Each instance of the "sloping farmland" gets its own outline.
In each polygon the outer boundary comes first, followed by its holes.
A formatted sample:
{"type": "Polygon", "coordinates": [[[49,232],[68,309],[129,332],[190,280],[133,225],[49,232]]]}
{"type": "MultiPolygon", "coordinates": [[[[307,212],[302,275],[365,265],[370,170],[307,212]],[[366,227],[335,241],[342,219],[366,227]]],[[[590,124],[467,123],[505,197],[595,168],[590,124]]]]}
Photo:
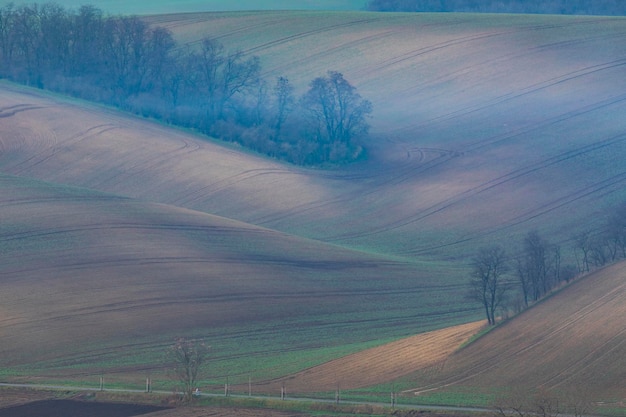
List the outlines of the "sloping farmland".
{"type": "Polygon", "coordinates": [[[622,262],[598,271],[568,287],[449,357],[436,374],[417,374],[413,380],[414,387],[404,393],[419,396],[434,392],[487,388],[504,396],[523,393],[544,392],[571,399],[583,396],[585,400],[623,401],[626,396],[626,274],[626,263],[622,262]]]}
{"type": "MultiPolygon", "coordinates": [[[[420,327],[415,317],[433,315],[427,326],[440,326],[463,315],[462,311],[437,307],[439,297],[449,291],[439,283],[414,282],[420,266],[411,263],[360,253],[196,211],[100,193],[85,189],[2,175],[0,179],[1,252],[0,277],[0,305],[3,366],[28,373],[88,375],[110,368],[132,372],[161,368],[163,351],[177,336],[184,335],[207,338],[215,349],[214,360],[231,364],[242,357],[261,358],[393,336],[403,327],[406,334],[420,327]],[[415,304],[414,299],[426,299],[430,301],[415,304]]],[[[266,369],[260,361],[252,369],[268,376],[285,369],[266,369]]]]}
{"type": "Polygon", "coordinates": [[[229,48],[260,55],[267,78],[285,74],[303,91],[311,78],[338,69],[375,105],[367,161],[327,170],[288,166],[194,134],[133,117],[106,108],[2,82],[0,89],[1,255],[4,350],[8,363],[40,369],[95,374],[108,367],[145,370],[159,361],[164,345],[180,334],[209,337],[222,366],[215,375],[221,378],[234,370],[245,376],[264,358],[291,357],[264,363],[263,377],[277,376],[314,365],[339,354],[326,348],[357,349],[364,342],[373,343],[481,318],[478,307],[465,299],[469,258],[479,246],[501,242],[514,254],[524,233],[535,229],[564,247],[564,263],[573,263],[570,240],[575,231],[598,227],[604,213],[626,198],[626,117],[626,19],[586,17],[283,12],[166,15],[148,18],[173,30],[178,40],[194,47],[204,35],[215,37],[229,48]]]}

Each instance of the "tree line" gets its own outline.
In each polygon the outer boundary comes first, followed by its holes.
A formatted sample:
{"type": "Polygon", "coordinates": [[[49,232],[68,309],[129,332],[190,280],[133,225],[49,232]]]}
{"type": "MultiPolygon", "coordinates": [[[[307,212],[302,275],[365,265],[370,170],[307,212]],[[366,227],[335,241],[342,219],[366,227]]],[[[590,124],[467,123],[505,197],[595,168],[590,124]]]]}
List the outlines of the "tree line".
{"type": "Polygon", "coordinates": [[[302,165],[346,162],[357,158],[364,152],[360,140],[367,134],[372,107],[340,73],[332,71],[311,81],[309,88],[301,97],[295,97],[293,86],[285,76],[268,81],[261,77],[260,57],[247,55],[239,51],[229,51],[217,40],[206,37],[197,46],[177,45],[169,29],[151,26],[137,16],[108,16],[95,6],[82,6],[76,12],[50,3],[15,6],[10,4],[0,8],[0,77],[21,83],[115,106],[142,116],[154,118],[241,145],[273,157],[302,165]]]}
{"type": "Polygon", "coordinates": [[[480,303],[484,311],[489,324],[494,325],[498,314],[507,315],[509,311],[519,312],[533,303],[539,300],[563,282],[568,282],[578,275],[626,258],[626,202],[605,216],[601,227],[594,230],[588,229],[571,236],[571,251],[575,264],[562,265],[562,251],[561,246],[550,242],[537,231],[531,231],[525,236],[516,256],[508,256],[504,247],[499,245],[480,248],[471,260],[470,287],[470,298],[480,303]]]}
{"type": "Polygon", "coordinates": [[[430,12],[471,12],[494,13],[520,13],[545,14],[617,15],[626,15],[626,4],[619,0],[494,0],[371,0],[366,8],[371,11],[430,12]]]}

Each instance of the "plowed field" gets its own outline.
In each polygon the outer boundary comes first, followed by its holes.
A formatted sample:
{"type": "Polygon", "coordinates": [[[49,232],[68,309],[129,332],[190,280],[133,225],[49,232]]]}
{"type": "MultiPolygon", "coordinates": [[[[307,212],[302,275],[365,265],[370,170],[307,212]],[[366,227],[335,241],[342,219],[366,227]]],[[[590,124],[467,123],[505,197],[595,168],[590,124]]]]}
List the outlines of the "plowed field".
{"type": "MultiPolygon", "coordinates": [[[[151,15],[149,22],[170,27],[179,41],[193,48],[205,35],[217,38],[228,48],[259,55],[267,78],[285,74],[302,92],[310,80],[330,70],[341,71],[375,107],[366,161],[326,170],[291,167],[188,132],[122,114],[111,109],[0,82],[0,328],[2,365],[8,379],[32,378],[92,381],[107,371],[126,382],[163,369],[162,352],[175,336],[203,337],[213,346],[213,370],[206,384],[221,385],[223,381],[276,380],[376,343],[480,319],[481,309],[466,298],[469,261],[478,247],[501,243],[514,255],[524,235],[533,229],[563,247],[563,265],[576,263],[569,242],[576,231],[598,227],[601,217],[626,197],[626,19],[598,17],[398,14],[307,12],[151,15]]],[[[588,376],[598,395],[621,395],[614,385],[623,375],[624,342],[622,285],[617,282],[590,300],[603,308],[569,305],[566,298],[552,314],[568,311],[574,322],[564,319],[509,335],[514,345],[498,345],[495,365],[478,350],[464,350],[454,373],[437,375],[438,381],[416,382],[415,392],[458,384],[498,384],[534,378],[555,389],[588,376]],[[546,366],[528,366],[534,360],[546,366]]],[[[397,366],[370,369],[367,379],[374,384],[377,371],[394,378],[397,366]]],[[[348,375],[356,375],[354,363],[338,362],[348,375]]],[[[607,280],[624,279],[618,266],[613,273],[607,280]]],[[[333,387],[343,377],[332,375],[333,387]]],[[[413,354],[398,347],[399,356],[413,354]]],[[[584,296],[570,291],[573,300],[584,296]]]]}
{"type": "Polygon", "coordinates": [[[622,262],[598,272],[580,281],[521,315],[450,357],[438,375],[432,377],[431,383],[417,386],[409,391],[417,394],[457,387],[506,387],[528,392],[541,389],[554,393],[584,396],[589,399],[596,398],[612,399],[623,402],[626,397],[626,295],[626,263],[622,262]]]}
{"type": "Polygon", "coordinates": [[[285,386],[290,392],[307,393],[326,391],[331,391],[335,388],[346,389],[355,389],[374,385],[398,379],[417,370],[427,368],[442,362],[472,336],[478,332],[481,327],[485,326],[485,322],[481,321],[464,325],[452,327],[411,337],[334,360],[260,387],[264,390],[279,392],[281,385],[285,386]]]}

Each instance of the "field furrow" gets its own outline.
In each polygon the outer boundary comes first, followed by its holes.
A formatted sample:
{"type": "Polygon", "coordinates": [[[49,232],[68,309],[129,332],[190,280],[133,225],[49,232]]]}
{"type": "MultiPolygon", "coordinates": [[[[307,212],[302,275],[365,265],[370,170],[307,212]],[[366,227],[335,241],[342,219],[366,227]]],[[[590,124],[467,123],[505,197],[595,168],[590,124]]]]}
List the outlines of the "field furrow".
{"type": "Polygon", "coordinates": [[[288,78],[300,96],[312,80],[330,70],[341,72],[374,107],[369,136],[354,139],[367,150],[361,161],[329,167],[300,167],[264,157],[214,139],[93,104],[2,81],[0,87],[0,352],[8,375],[65,375],[88,380],[109,370],[126,380],[160,369],[163,348],[179,335],[206,339],[212,346],[212,375],[201,383],[212,388],[228,379],[244,391],[249,376],[257,389],[275,392],[284,382],[290,392],[348,390],[402,379],[405,394],[461,390],[485,390],[504,386],[572,392],[581,384],[598,398],[623,398],[625,265],[614,265],[578,281],[457,352],[457,348],[480,327],[481,305],[466,298],[472,258],[479,247],[500,243],[512,257],[518,254],[524,237],[531,229],[562,248],[562,266],[577,265],[571,237],[582,230],[599,231],[609,213],[626,198],[626,41],[625,18],[446,14],[391,14],[356,12],[262,12],[179,14],[143,17],[149,24],[168,27],[181,48],[196,47],[207,37],[223,42],[225,49],[259,57],[268,86],[280,75],[288,78]],[[383,339],[397,342],[375,348],[383,339]]]}

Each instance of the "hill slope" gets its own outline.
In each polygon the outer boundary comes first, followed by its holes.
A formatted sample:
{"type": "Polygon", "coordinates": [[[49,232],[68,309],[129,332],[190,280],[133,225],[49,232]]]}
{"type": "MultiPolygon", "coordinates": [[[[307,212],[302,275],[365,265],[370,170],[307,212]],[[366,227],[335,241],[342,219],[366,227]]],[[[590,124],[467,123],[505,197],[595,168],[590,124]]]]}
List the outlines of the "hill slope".
{"type": "Polygon", "coordinates": [[[594,273],[576,282],[459,350],[458,348],[485,323],[477,322],[423,334],[343,357],[283,379],[292,392],[308,392],[331,391],[338,386],[345,390],[376,385],[396,379],[403,388],[403,396],[421,396],[445,392],[466,392],[528,395],[541,390],[570,399],[575,395],[584,395],[587,400],[623,400],[626,396],[626,388],[623,383],[626,379],[626,261],[594,273]]]}
{"type": "MultiPolygon", "coordinates": [[[[121,331],[104,330],[92,341],[110,354],[108,365],[122,346],[150,346],[152,356],[118,366],[149,366],[164,343],[181,330],[177,319],[152,321],[154,300],[165,299],[165,316],[192,317],[185,333],[213,337],[226,357],[237,344],[269,356],[401,336],[479,318],[480,310],[465,299],[467,260],[479,246],[503,241],[513,253],[521,236],[533,228],[564,244],[580,228],[595,227],[594,218],[626,197],[625,171],[626,49],[624,19],[541,16],[404,15],[363,13],[264,12],[151,16],[150,21],[172,28],[178,39],[191,45],[207,34],[216,37],[228,47],[260,55],[268,77],[285,74],[302,90],[310,79],[332,69],[342,71],[375,106],[368,161],[324,171],[285,166],[193,135],[95,106],[2,83],[0,98],[0,170],[7,187],[2,193],[3,245],[13,245],[1,253],[7,327],[0,330],[12,338],[6,348],[17,365],[35,358],[16,354],[32,334],[53,344],[40,350],[41,360],[58,360],[44,365],[56,369],[74,361],[93,364],[98,355],[48,355],[62,348],[64,342],[36,326],[36,317],[72,317],[77,329],[100,325],[98,320],[82,322],[79,312],[121,302],[119,317],[129,318],[127,307],[141,312],[121,331]],[[228,299],[228,318],[216,313],[217,304],[189,301],[207,290],[207,276],[220,281],[218,295],[240,293],[245,297],[228,299]],[[85,207],[56,207],[57,193],[71,191],[85,207]],[[205,237],[204,229],[229,225],[224,244],[205,237]],[[151,297],[134,299],[154,274],[157,284],[151,297]],[[10,200],[24,188],[30,202],[15,209],[10,200]],[[87,293],[96,297],[73,309],[73,304],[87,293]],[[166,268],[151,260],[172,257],[166,268]],[[279,288],[279,305],[268,295],[279,288]],[[77,273],[76,259],[87,265],[77,273]],[[32,304],[44,310],[25,312],[32,304]],[[124,230],[119,224],[140,224],[124,230]]],[[[69,330],[68,341],[81,333],[58,323],[50,328],[69,330]]],[[[309,367],[293,355],[291,367],[309,367]]],[[[252,359],[237,369],[247,375],[252,359]]],[[[272,372],[288,372],[282,362],[272,372]]]]}
{"type": "Polygon", "coordinates": [[[230,48],[260,55],[267,77],[285,75],[303,90],[308,81],[330,69],[341,71],[374,105],[373,131],[369,143],[369,161],[349,171],[364,177],[351,181],[362,189],[348,201],[371,207],[357,216],[342,216],[344,201],[332,201],[322,207],[307,207],[306,214],[324,218],[327,208],[336,213],[330,230],[309,226],[301,210],[285,213],[289,216],[261,218],[268,227],[284,228],[299,224],[298,233],[339,242],[413,255],[460,251],[503,237],[518,236],[533,228],[558,236],[597,215],[609,193],[611,201],[624,199],[626,173],[623,168],[626,97],[619,92],[624,90],[626,55],[622,18],[445,14],[310,13],[257,13],[181,15],[154,18],[153,22],[171,28],[179,40],[193,45],[204,36],[214,37],[230,48]]]}
{"type": "Polygon", "coordinates": [[[392,381],[403,377],[419,369],[423,369],[438,365],[487,324],[485,320],[461,325],[424,333],[342,357],[297,373],[293,375],[264,383],[260,387],[263,391],[274,392],[280,389],[280,385],[288,386],[290,392],[305,393],[330,392],[338,388],[345,390],[367,387],[392,381]]]}
{"type": "MultiPolygon", "coordinates": [[[[439,15],[301,12],[239,13],[161,15],[150,20],[174,30],[179,41],[194,44],[205,35],[213,36],[230,48],[260,55],[267,77],[285,74],[301,89],[313,78],[332,68],[343,72],[375,106],[368,162],[329,172],[306,172],[271,164],[278,172],[223,183],[226,162],[214,166],[210,188],[198,173],[198,167],[208,167],[196,154],[169,160],[169,172],[177,172],[174,180],[154,171],[160,164],[140,166],[142,182],[136,183],[137,172],[120,163],[114,184],[104,175],[98,189],[209,212],[303,236],[395,255],[425,255],[446,259],[501,238],[514,239],[535,228],[563,240],[570,239],[570,232],[625,197],[626,173],[623,168],[626,98],[623,94],[626,51],[622,18],[531,16],[439,15]],[[251,190],[265,189],[264,183],[274,184],[271,195],[250,195],[251,190]],[[176,197],[158,190],[176,186],[176,197]]],[[[27,151],[19,169],[9,164],[2,167],[4,173],[45,177],[44,166],[29,167],[27,151]]],[[[91,158],[88,164],[68,165],[75,177],[63,179],[84,187],[88,172],[101,162],[91,158]]],[[[76,143],[65,161],[53,154],[47,161],[52,172],[55,164],[82,160],[81,154],[92,151],[76,143]]],[[[142,146],[143,161],[160,160],[169,149],[142,146]]],[[[42,129],[59,129],[58,123],[37,121],[42,129]]],[[[120,137],[120,130],[102,133],[101,138],[120,137]]],[[[54,135],[23,131],[33,137],[54,135]]],[[[228,167],[229,173],[251,170],[228,167]]],[[[56,120],[71,120],[60,112],[56,120]]],[[[153,130],[144,139],[160,136],[153,130]]],[[[16,115],[25,119],[33,112],[16,115]]],[[[82,129],[77,120],[74,130],[82,129]]]]}
{"type": "MultiPolygon", "coordinates": [[[[435,298],[442,288],[435,283],[416,286],[411,276],[417,272],[417,265],[351,251],[199,212],[69,187],[0,175],[1,246],[0,281],[0,326],[2,363],[5,367],[58,375],[66,372],[89,375],[111,366],[128,371],[162,367],[163,346],[182,334],[206,337],[216,349],[212,358],[230,363],[244,355],[259,358],[373,339],[372,331],[379,337],[391,337],[403,326],[407,332],[416,327],[411,317],[429,313],[448,315],[446,310],[437,311],[432,304],[406,306],[414,298],[435,298]],[[396,308],[374,308],[366,301],[375,299],[386,305],[397,302],[396,308]],[[384,280],[379,279],[382,271],[393,272],[384,280]]],[[[244,362],[245,371],[257,370],[267,376],[275,372],[260,362],[253,366],[244,362]]]]}
{"type": "Polygon", "coordinates": [[[587,399],[622,400],[626,397],[626,281],[626,261],[599,271],[574,284],[491,332],[448,358],[438,374],[430,377],[431,381],[425,384],[424,374],[415,378],[415,387],[407,392],[418,394],[437,390],[459,389],[459,387],[486,388],[506,387],[515,393],[542,390],[562,395],[585,395],[587,399]]]}

